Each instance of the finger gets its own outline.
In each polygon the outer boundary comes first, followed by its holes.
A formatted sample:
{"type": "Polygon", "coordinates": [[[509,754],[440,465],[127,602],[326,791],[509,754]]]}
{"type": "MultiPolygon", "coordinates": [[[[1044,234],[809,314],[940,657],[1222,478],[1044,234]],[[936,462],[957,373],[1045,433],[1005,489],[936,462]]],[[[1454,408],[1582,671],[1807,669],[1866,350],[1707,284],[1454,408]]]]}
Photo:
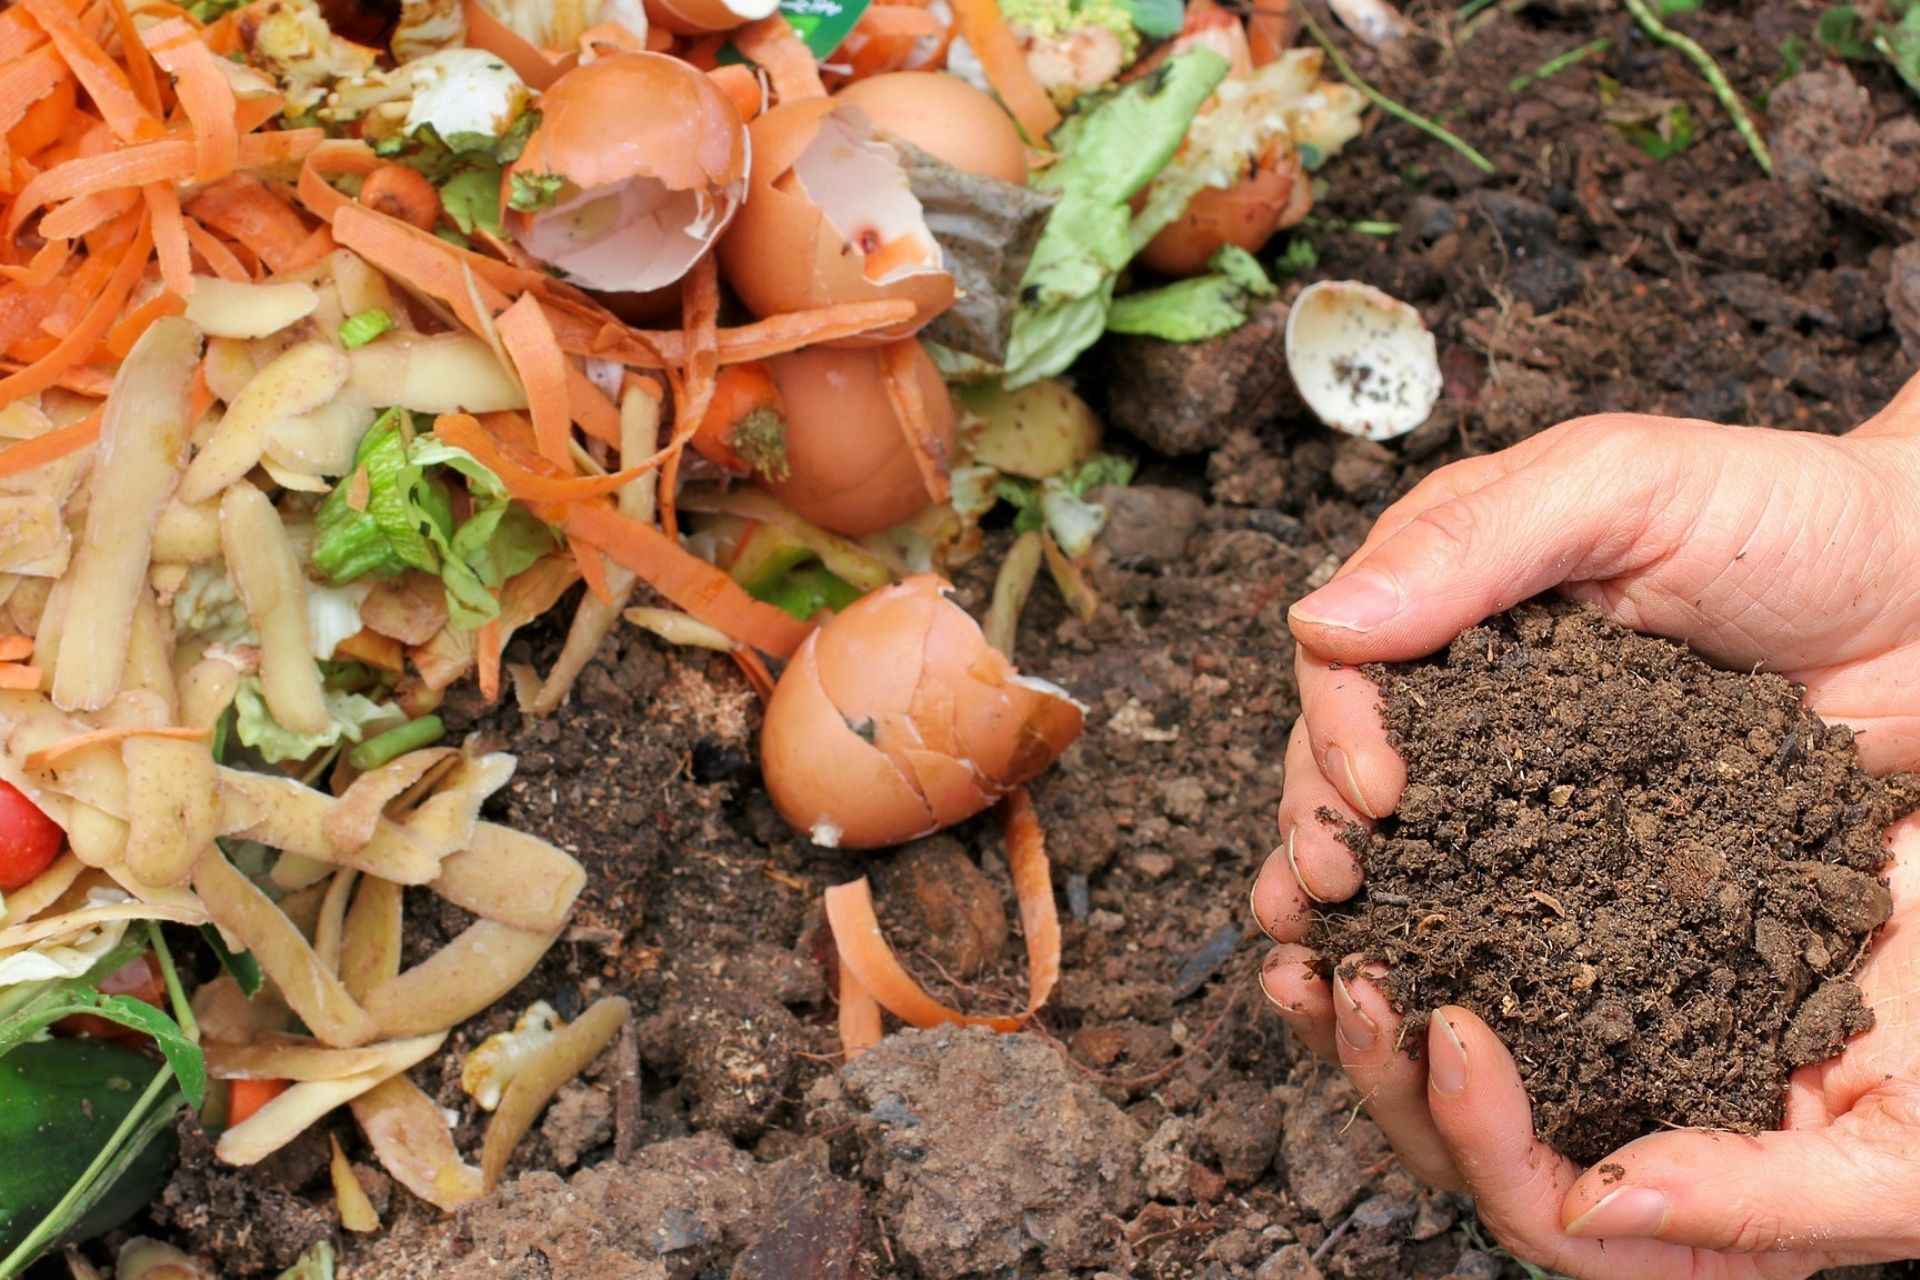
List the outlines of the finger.
{"type": "Polygon", "coordinates": [[[1297,895],[1312,903],[1342,902],[1356,893],[1363,879],[1361,856],[1348,843],[1356,834],[1363,837],[1372,824],[1356,813],[1323,773],[1313,755],[1304,718],[1296,723],[1289,740],[1285,770],[1285,783],[1277,816],[1282,841],[1267,865],[1275,879],[1268,889],[1278,896],[1297,895]]]}
{"type": "Polygon", "coordinates": [[[1318,1057],[1336,1062],[1334,1013],[1330,986],[1317,953],[1303,946],[1282,944],[1271,949],[1263,963],[1259,981],[1264,995],[1287,1024],[1318,1057]]]}
{"type": "Polygon", "coordinates": [[[1464,1190],[1465,1182],[1449,1155],[1444,1138],[1435,1127],[1427,1097],[1425,1065],[1406,1052],[1404,1022],[1375,982],[1386,972],[1381,965],[1358,963],[1358,957],[1350,957],[1337,968],[1332,981],[1337,1050],[1342,1067],[1362,1099],[1366,1109],[1409,1171],[1428,1184],[1448,1190],[1464,1190]],[[1349,969],[1356,970],[1350,978],[1340,976],[1349,969]]]}
{"type": "MultiPolygon", "coordinates": [[[[1547,1268],[1578,1276],[1634,1277],[1655,1280],[1696,1276],[1693,1251],[1660,1242],[1574,1239],[1562,1230],[1561,1205],[1580,1171],[1534,1136],[1530,1103],[1511,1056],[1485,1023],[1465,1009],[1448,1005],[1434,1012],[1427,1035],[1429,1104],[1435,1124],[1476,1201],[1481,1218],[1509,1249],[1547,1268]]],[[[1749,1274],[1742,1270],[1716,1274],[1749,1274]]]]}
{"type": "Polygon", "coordinates": [[[1311,734],[1312,754],[1322,774],[1345,800],[1342,807],[1369,818],[1382,818],[1393,811],[1405,786],[1405,764],[1387,741],[1378,686],[1360,671],[1347,665],[1336,666],[1302,646],[1295,647],[1296,680],[1302,703],[1302,720],[1311,734]]]}
{"type": "Polygon", "coordinates": [[[1907,1148],[1902,1121],[1880,1114],[1871,1101],[1830,1126],[1818,1129],[1766,1132],[1753,1136],[1693,1131],[1665,1132],[1636,1140],[1581,1178],[1566,1196],[1561,1210],[1568,1234],[1589,1239],[1656,1239],[1701,1249],[1752,1253],[1818,1246],[1821,1250],[1898,1253],[1920,1209],[1920,1161],[1907,1148]]]}
{"type": "MultiPolygon", "coordinates": [[[[1300,642],[1324,657],[1354,662],[1403,660],[1434,652],[1472,624],[1570,578],[1613,576],[1658,560],[1667,549],[1646,535],[1674,488],[1670,450],[1654,454],[1637,444],[1646,425],[1660,421],[1619,416],[1556,427],[1557,442],[1575,447],[1532,455],[1532,464],[1426,509],[1353,561],[1344,573],[1292,606],[1289,623],[1300,642]]],[[[1664,421],[1661,428],[1671,435],[1687,424],[1664,421]]]]}
{"type": "Polygon", "coordinates": [[[1914,434],[1916,426],[1920,424],[1920,373],[1908,379],[1885,407],[1849,434],[1856,437],[1867,436],[1885,436],[1908,437],[1914,434]]]}
{"type": "Polygon", "coordinates": [[[1920,756],[1920,713],[1913,708],[1912,653],[1903,648],[1874,659],[1817,670],[1792,672],[1792,679],[1804,686],[1806,704],[1829,723],[1843,723],[1854,730],[1863,767],[1879,775],[1911,769],[1920,756]]]}

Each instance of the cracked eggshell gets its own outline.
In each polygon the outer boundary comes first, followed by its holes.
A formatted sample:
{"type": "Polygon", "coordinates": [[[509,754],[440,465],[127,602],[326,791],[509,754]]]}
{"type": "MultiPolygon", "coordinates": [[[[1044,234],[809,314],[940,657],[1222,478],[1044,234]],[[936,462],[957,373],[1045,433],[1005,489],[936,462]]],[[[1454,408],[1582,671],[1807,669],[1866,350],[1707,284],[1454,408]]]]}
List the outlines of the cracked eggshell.
{"type": "Polygon", "coordinates": [[[509,211],[507,226],[521,246],[575,284],[590,289],[641,293],[673,284],[718,240],[739,209],[747,190],[748,133],[732,101],[705,75],[681,60],[655,53],[629,52],[598,58],[563,75],[538,100],[543,119],[503,181],[502,202],[505,206],[515,177],[556,175],[565,180],[554,205],[532,212],[509,211]]]}
{"type": "Polygon", "coordinates": [[[918,838],[978,813],[1047,768],[1082,729],[1084,710],[1061,690],[1023,676],[986,641],[974,620],[947,597],[948,583],[925,573],[865,595],[810,636],[789,664],[769,704],[761,738],[762,771],[773,801],[786,820],[821,845],[870,849],[918,838]]]}
{"type": "Polygon", "coordinates": [[[862,107],[876,129],[900,138],[957,169],[1024,186],[1028,180],[1026,147],[1013,120],[992,97],[950,73],[934,71],[902,71],[859,79],[837,92],[834,100],[862,107]]]}
{"type": "Polygon", "coordinates": [[[747,308],[761,318],[835,305],[898,298],[914,303],[915,315],[898,326],[835,345],[861,346],[908,337],[953,304],[955,285],[894,150],[876,138],[862,109],[826,97],[785,102],[755,119],[749,128],[754,159],[747,201],[719,244],[719,260],[728,283],[747,308]]]}
{"type": "MultiPolygon", "coordinates": [[[[789,474],[784,480],[766,482],[766,487],[803,518],[836,532],[858,537],[902,524],[927,507],[931,500],[887,389],[881,349],[814,346],[768,360],[768,367],[785,409],[785,448],[789,474]]],[[[954,409],[945,385],[932,361],[915,341],[914,365],[929,419],[949,456],[954,445],[954,409]]]]}
{"type": "Polygon", "coordinates": [[[1321,281],[1302,289],[1290,308],[1285,332],[1285,353],[1290,374],[1304,402],[1322,422],[1345,433],[1377,441],[1395,438],[1414,430],[1426,420],[1441,395],[1442,381],[1435,340],[1414,307],[1368,285],[1353,281],[1321,281]]]}

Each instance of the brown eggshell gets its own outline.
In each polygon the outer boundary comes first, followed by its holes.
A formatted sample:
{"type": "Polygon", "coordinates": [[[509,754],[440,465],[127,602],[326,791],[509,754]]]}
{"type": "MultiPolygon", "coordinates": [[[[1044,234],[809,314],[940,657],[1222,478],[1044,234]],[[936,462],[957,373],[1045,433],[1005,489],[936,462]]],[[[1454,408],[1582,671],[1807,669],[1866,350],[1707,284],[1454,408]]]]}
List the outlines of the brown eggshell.
{"type": "Polygon", "coordinates": [[[645,8],[650,22],[664,30],[687,35],[701,35],[729,30],[770,15],[779,6],[766,0],[740,0],[735,5],[722,0],[645,0],[645,8]]]}
{"type": "Polygon", "coordinates": [[[861,346],[907,337],[952,305],[955,287],[950,272],[932,269],[904,272],[882,282],[866,276],[863,259],[807,195],[792,170],[841,103],[819,97],[783,103],[755,119],[749,127],[753,163],[747,200],[718,244],[719,263],[731,289],[756,316],[766,317],[841,304],[899,298],[914,303],[915,315],[895,327],[846,340],[838,345],[861,346]]]}
{"type": "Polygon", "coordinates": [[[820,631],[809,636],[785,669],[767,708],[760,740],[762,772],[775,805],[791,824],[821,844],[865,848],[899,842],[935,829],[929,807],[899,767],[852,728],[823,690],[815,663],[820,631]]]}
{"type": "Polygon", "coordinates": [[[879,132],[895,135],[956,168],[1018,185],[1027,184],[1026,148],[1012,118],[989,96],[958,77],[945,72],[904,71],[857,80],[835,95],[836,100],[860,105],[879,132]]]}
{"type": "MultiPolygon", "coordinates": [[[[1272,164],[1264,161],[1244,180],[1231,189],[1204,189],[1192,198],[1182,216],[1155,235],[1140,253],[1140,261],[1158,274],[1173,278],[1187,278],[1205,273],[1212,256],[1225,244],[1234,244],[1250,253],[1257,252],[1287,220],[1296,190],[1308,187],[1290,148],[1272,164]]],[[[1304,208],[1291,220],[1296,222],[1306,213],[1304,208]]]]}
{"type": "MultiPolygon", "coordinates": [[[[876,532],[911,519],[928,505],[930,498],[887,392],[879,349],[843,349],[815,346],[769,360],[769,369],[786,408],[786,449],[789,477],[766,486],[799,515],[824,527],[853,537],[876,532]]],[[[947,451],[953,448],[954,415],[950,397],[935,365],[915,343],[915,363],[928,416],[947,451]]]]}
{"type": "Polygon", "coordinates": [[[511,196],[513,178],[556,175],[565,180],[555,207],[531,212],[508,211],[507,226],[524,248],[566,272],[574,283],[598,290],[650,292],[671,284],[727,228],[746,192],[748,134],[731,99],[708,77],[681,60],[654,53],[624,52],[600,57],[561,76],[538,98],[542,121],[502,181],[502,204],[511,196]],[[570,216],[569,207],[604,194],[660,189],[692,197],[632,197],[664,200],[699,233],[659,227],[647,216],[621,223],[612,231],[581,240],[577,231],[552,232],[570,216]],[[598,253],[589,266],[576,264],[588,253],[598,253]],[[697,205],[702,212],[697,220],[687,211],[697,205]],[[566,249],[542,246],[546,239],[566,249]]]}
{"type": "Polygon", "coordinates": [[[807,640],[784,674],[769,704],[762,736],[762,770],[775,805],[791,824],[819,839],[822,831],[843,847],[862,848],[903,842],[978,813],[1049,765],[1081,729],[1083,712],[1071,699],[1022,679],[1007,660],[988,645],[975,622],[946,596],[947,585],[933,575],[920,575],[871,593],[841,612],[807,640]],[[914,669],[910,713],[897,711],[907,670],[914,669]],[[889,774],[880,773],[875,758],[888,762],[889,774]]]}

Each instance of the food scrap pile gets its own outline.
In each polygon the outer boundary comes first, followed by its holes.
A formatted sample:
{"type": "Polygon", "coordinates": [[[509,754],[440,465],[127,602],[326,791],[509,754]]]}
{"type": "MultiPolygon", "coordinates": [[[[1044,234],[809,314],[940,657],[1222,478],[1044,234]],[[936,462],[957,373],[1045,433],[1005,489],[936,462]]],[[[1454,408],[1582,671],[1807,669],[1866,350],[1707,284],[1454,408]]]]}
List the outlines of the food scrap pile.
{"type": "MultiPolygon", "coordinates": [[[[177,1111],[195,1107],[226,1162],[258,1162],[342,1105],[397,1183],[444,1210],[484,1195],[547,1100],[620,1032],[627,1002],[610,996],[564,1024],[540,1008],[469,1056],[464,1083],[492,1117],[475,1166],[407,1071],[527,974],[563,929],[585,876],[568,853],[479,817],[516,762],[479,742],[445,744],[436,708],[458,680],[545,715],[623,618],[675,643],[728,653],[767,701],[763,772],[780,812],[819,845],[896,844],[999,806],[1031,956],[1030,1013],[1053,987],[1059,945],[1043,839],[1024,789],[1080,731],[1081,708],[1009,662],[1020,607],[1043,565],[1076,611],[1097,603],[1081,567],[1105,514],[1091,494],[1132,474],[1060,375],[1109,328],[1188,341],[1230,331],[1275,287],[1253,253],[1311,206],[1309,173],[1359,132],[1363,101],[1276,19],[1247,23],[1222,7],[1027,0],[874,4],[837,29],[748,0],[608,0],[591,7],[481,0],[335,5],[306,0],[23,0],[0,13],[0,781],[0,1061],[23,1090],[117,1070],[144,1083],[75,1139],[77,1158],[0,1204],[0,1275],[124,1220],[154,1188],[177,1111]],[[985,517],[1017,528],[984,629],[947,599],[939,575],[978,553],[985,517]],[[470,911],[475,923],[427,960],[400,968],[408,886],[470,911]],[[507,640],[584,584],[553,670],[507,663],[507,640]],[[190,985],[180,947],[217,956],[219,976],[190,985]],[[1115,297],[1137,264],[1168,282],[1115,297]]],[[[880,1038],[883,1009],[910,1023],[1023,1021],[948,1010],[921,991],[884,944],[864,878],[828,894],[848,1052],[880,1038]]],[[[378,1223],[337,1143],[332,1166],[343,1226],[378,1223]]],[[[165,1247],[138,1240],[127,1248],[151,1267],[165,1247]]]]}

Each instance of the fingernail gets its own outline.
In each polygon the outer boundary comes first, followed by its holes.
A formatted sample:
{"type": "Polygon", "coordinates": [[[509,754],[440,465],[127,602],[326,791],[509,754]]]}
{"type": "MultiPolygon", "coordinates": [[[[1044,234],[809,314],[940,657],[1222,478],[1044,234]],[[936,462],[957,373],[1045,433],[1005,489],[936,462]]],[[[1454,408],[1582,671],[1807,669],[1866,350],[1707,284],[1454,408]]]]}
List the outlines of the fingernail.
{"type": "Polygon", "coordinates": [[[1278,999],[1267,986],[1268,975],[1282,962],[1276,955],[1270,953],[1263,961],[1257,981],[1262,994],[1273,1007],[1282,1014],[1291,1018],[1299,1018],[1300,1010],[1278,999]]]}
{"type": "Polygon", "coordinates": [[[1567,1234],[1585,1238],[1655,1238],[1665,1225],[1669,1209],[1668,1197],[1660,1190],[1644,1187],[1628,1187],[1613,1191],[1566,1228],[1567,1234]]]}
{"type": "Polygon", "coordinates": [[[1336,971],[1332,985],[1336,994],[1336,1023],[1339,1034],[1355,1052],[1365,1052],[1373,1046],[1378,1030],[1377,1025],[1354,1000],[1343,978],[1336,971]]]}
{"type": "Polygon", "coordinates": [[[1291,617],[1302,622],[1364,633],[1391,619],[1403,607],[1400,594],[1394,582],[1384,574],[1371,570],[1360,570],[1331,581],[1294,604],[1289,612],[1291,617]]]}
{"type": "Polygon", "coordinates": [[[1295,837],[1297,830],[1297,825],[1289,827],[1286,837],[1285,846],[1286,859],[1293,875],[1303,894],[1311,901],[1321,903],[1327,901],[1316,895],[1302,876],[1295,857],[1295,837]]]}
{"type": "Polygon", "coordinates": [[[1350,757],[1340,746],[1330,746],[1326,753],[1326,766],[1331,773],[1344,774],[1347,785],[1347,797],[1368,817],[1376,820],[1383,816],[1375,807],[1360,783],[1350,757]]]}
{"type": "Polygon", "coordinates": [[[1467,1061],[1465,1048],[1457,1033],[1443,1014],[1435,1010],[1430,1019],[1442,1034],[1429,1037],[1429,1058],[1428,1075],[1430,1087],[1443,1097],[1456,1097],[1464,1090],[1467,1077],[1467,1061]]]}

